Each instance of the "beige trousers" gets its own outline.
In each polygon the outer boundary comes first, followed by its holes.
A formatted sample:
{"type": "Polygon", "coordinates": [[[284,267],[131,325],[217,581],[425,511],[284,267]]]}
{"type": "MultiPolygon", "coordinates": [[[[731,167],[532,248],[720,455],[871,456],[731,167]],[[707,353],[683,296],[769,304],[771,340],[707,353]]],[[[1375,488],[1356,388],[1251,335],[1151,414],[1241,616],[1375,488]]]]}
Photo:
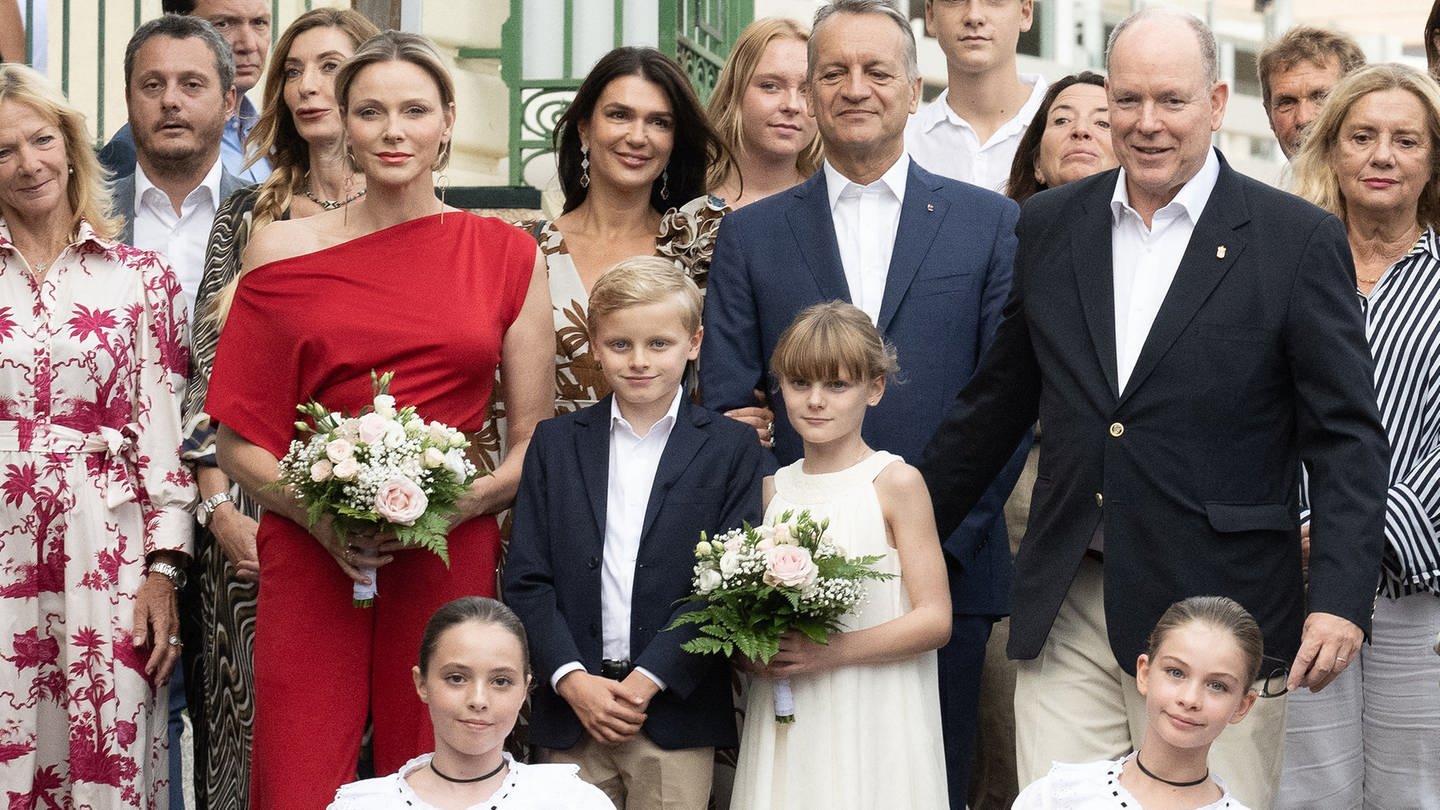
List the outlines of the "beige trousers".
{"type": "Polygon", "coordinates": [[[573,763],[580,767],[580,778],[604,791],[619,810],[705,810],[709,801],[714,767],[714,747],[663,750],[640,732],[625,742],[614,746],[598,742],[585,733],[570,750],[542,749],[541,758],[546,763],[573,763]]]}
{"type": "MultiPolygon", "coordinates": [[[[1045,775],[1053,762],[1083,762],[1120,758],[1141,745],[1147,724],[1144,700],[1139,694],[1134,678],[1124,672],[1115,660],[1107,638],[1103,599],[1103,565],[1087,557],[1083,560],[1039,657],[1018,662],[1015,695],[1017,766],[1021,788],[1045,775]]],[[[1245,720],[1226,729],[1210,748],[1211,769],[1225,781],[1234,797],[1253,810],[1272,810],[1281,770],[1285,729],[1286,697],[1260,698],[1245,720]]]]}

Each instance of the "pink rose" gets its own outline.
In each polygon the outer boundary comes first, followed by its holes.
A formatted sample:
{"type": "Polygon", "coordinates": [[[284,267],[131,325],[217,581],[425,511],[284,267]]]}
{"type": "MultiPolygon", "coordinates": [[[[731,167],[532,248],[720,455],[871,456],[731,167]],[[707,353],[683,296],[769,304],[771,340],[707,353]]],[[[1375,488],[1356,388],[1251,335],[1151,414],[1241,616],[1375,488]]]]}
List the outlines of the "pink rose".
{"type": "Polygon", "coordinates": [[[767,584],[795,589],[804,589],[814,583],[818,575],[818,570],[807,548],[794,545],[778,545],[765,552],[766,569],[763,578],[767,584]]]}
{"type": "Polygon", "coordinates": [[[338,463],[352,456],[355,448],[351,442],[342,438],[337,438],[327,443],[326,448],[326,455],[331,463],[338,463]]]}
{"type": "Polygon", "coordinates": [[[378,488],[376,496],[376,510],[379,515],[392,523],[403,525],[412,525],[428,509],[428,498],[422,489],[408,478],[396,477],[388,480],[378,488]]]}
{"type": "Polygon", "coordinates": [[[359,440],[366,445],[379,441],[386,433],[389,420],[375,412],[371,412],[359,417],[358,424],[359,440]]]}
{"type": "Polygon", "coordinates": [[[344,460],[339,463],[334,465],[331,471],[334,478],[345,481],[352,480],[359,474],[359,466],[357,461],[352,457],[344,460]]]}

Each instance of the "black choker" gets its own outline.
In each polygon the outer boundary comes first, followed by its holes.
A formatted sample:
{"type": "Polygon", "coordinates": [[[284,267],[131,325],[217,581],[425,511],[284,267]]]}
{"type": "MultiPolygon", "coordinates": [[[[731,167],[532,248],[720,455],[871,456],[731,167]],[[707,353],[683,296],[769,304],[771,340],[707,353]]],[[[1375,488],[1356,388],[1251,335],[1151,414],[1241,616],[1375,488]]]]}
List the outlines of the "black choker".
{"type": "Polygon", "coordinates": [[[502,757],[501,763],[493,770],[480,776],[472,778],[457,778],[449,776],[438,770],[433,763],[433,757],[429,765],[430,769],[443,780],[451,783],[462,784],[468,784],[481,782],[491,778],[498,774],[505,768],[507,764],[506,760],[502,757]]]}
{"type": "Polygon", "coordinates": [[[1158,776],[1143,765],[1137,752],[1134,760],[1136,765],[1143,774],[1152,779],[1177,788],[1186,788],[1196,786],[1202,784],[1207,781],[1209,777],[1208,768],[1205,774],[1201,777],[1192,781],[1174,781],[1158,776]]]}

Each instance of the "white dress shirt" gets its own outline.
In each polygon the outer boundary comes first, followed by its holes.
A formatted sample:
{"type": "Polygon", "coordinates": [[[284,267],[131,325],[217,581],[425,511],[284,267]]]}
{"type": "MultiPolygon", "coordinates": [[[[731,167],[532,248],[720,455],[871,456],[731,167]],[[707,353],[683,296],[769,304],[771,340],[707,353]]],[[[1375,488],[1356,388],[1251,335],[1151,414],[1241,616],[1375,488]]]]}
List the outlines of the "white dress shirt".
{"type": "Polygon", "coordinates": [[[1151,227],[1147,228],[1141,216],[1130,205],[1124,168],[1120,170],[1112,197],[1112,261],[1118,382],[1120,390],[1124,390],[1155,318],[1176,274],[1197,222],[1213,190],[1219,175],[1219,162],[1215,151],[1211,148],[1199,172],[1183,185],[1172,201],[1154,213],[1151,227]]]}
{"type": "MultiPolygon", "coordinates": [[[[606,517],[601,572],[601,622],[602,658],[617,660],[630,660],[631,610],[635,572],[647,508],[660,461],[676,421],[683,391],[677,388],[666,415],[656,422],[644,436],[639,436],[621,412],[618,400],[612,398],[610,430],[606,517]]],[[[557,668],[551,679],[552,688],[570,672],[584,667],[576,660],[557,668]]],[[[641,667],[635,668],[664,690],[665,684],[659,677],[641,667]]]]}
{"type": "Polygon", "coordinates": [[[873,322],[877,322],[896,238],[911,160],[907,154],[903,154],[877,181],[863,186],[849,180],[826,160],[823,165],[839,252],[852,303],[866,313],[873,322]]]}
{"type": "Polygon", "coordinates": [[[217,159],[200,185],[191,191],[182,202],[180,214],[176,213],[166,193],[154,185],[140,165],[136,163],[133,235],[134,247],[160,252],[170,262],[184,293],[187,312],[193,312],[196,297],[203,275],[208,238],[220,200],[221,161],[217,159]]]}
{"type": "Polygon", "coordinates": [[[1014,116],[1000,127],[982,145],[975,129],[948,105],[948,89],[910,116],[905,133],[907,153],[923,168],[937,174],[990,189],[1003,194],[1020,140],[1043,101],[1048,85],[1039,74],[1019,74],[1020,81],[1031,86],[1030,96],[1014,116]]]}

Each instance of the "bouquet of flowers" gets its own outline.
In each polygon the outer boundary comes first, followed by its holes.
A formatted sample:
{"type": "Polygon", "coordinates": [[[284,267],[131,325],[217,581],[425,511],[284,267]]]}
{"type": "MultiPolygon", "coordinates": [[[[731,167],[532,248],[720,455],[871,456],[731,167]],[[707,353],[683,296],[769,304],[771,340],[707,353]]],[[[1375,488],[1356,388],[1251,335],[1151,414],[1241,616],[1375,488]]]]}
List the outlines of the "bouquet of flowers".
{"type": "MultiPolygon", "coordinates": [[[[889,579],[895,576],[872,568],[883,556],[850,557],[827,533],[829,519],[817,523],[807,511],[785,511],[773,525],[732,530],[712,539],[703,532],[695,549],[694,596],[706,604],[677,618],[670,627],[698,623],[700,635],[681,646],[691,653],[732,655],[735,651],[766,664],[778,653],[781,634],[797,630],[821,645],[828,642],[829,633],[843,631],[842,618],[853,611],[865,598],[864,579],[889,579]]],[[[794,723],[793,695],[787,678],[775,681],[775,719],[781,723],[794,723]]]]}
{"type": "MultiPolygon", "coordinates": [[[[295,422],[298,432],[312,434],[307,441],[293,440],[280,463],[279,486],[289,486],[294,496],[305,504],[310,527],[327,514],[332,516],[335,533],[343,542],[347,534],[390,530],[404,545],[431,550],[449,564],[446,534],[458,500],[478,476],[477,469],[464,453],[470,442],[462,432],[439,422],[427,422],[410,406],[398,408],[388,389],[394,373],[372,374],[373,400],[356,414],[347,416],[331,411],[313,400],[296,408],[309,419],[295,422]]],[[[371,584],[355,584],[353,594],[355,606],[371,606],[376,592],[376,571],[363,568],[371,584]]]]}

